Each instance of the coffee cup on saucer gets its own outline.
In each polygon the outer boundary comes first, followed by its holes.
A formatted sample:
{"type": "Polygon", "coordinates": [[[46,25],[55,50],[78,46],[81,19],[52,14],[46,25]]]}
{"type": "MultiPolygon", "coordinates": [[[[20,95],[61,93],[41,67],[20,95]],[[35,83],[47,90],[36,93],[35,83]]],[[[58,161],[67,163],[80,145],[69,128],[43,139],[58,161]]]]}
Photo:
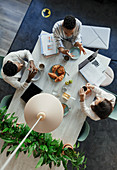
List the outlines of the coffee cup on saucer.
{"type": "Polygon", "coordinates": [[[88,94],[92,91],[91,90],[85,86],[82,86],[82,88],[83,88],[85,93],[88,94]]]}
{"type": "Polygon", "coordinates": [[[64,58],[65,61],[68,61],[69,60],[69,56],[67,55],[65,55],[64,58]]]}
{"type": "Polygon", "coordinates": [[[40,71],[43,71],[45,68],[45,64],[41,63],[39,63],[39,67],[40,71]]]}

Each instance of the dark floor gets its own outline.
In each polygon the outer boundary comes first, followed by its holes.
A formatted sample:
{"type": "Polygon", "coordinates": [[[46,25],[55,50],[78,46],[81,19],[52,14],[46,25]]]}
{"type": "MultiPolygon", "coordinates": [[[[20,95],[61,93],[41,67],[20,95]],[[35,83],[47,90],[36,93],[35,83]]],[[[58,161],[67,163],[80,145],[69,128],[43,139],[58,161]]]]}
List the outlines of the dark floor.
{"type": "MultiPolygon", "coordinates": [[[[101,26],[110,27],[111,29],[110,46],[108,50],[100,50],[99,52],[105,55],[113,60],[117,60],[117,49],[116,51],[117,45],[117,1],[115,0],[72,0],[74,1],[68,0],[56,0],[58,1],[50,0],[33,0],[22,23],[13,43],[12,44],[8,52],[23,49],[28,49],[32,51],[37,40],[39,33],[43,30],[51,32],[53,24],[58,20],[63,19],[65,15],[71,14],[78,18],[85,25],[101,26]],[[41,10],[44,8],[49,8],[53,14],[48,18],[43,18],[41,15],[41,10]]],[[[95,122],[87,118],[91,128],[90,133],[88,137],[85,141],[80,144],[80,150],[85,152],[88,159],[87,164],[87,170],[117,170],[117,149],[116,145],[117,137],[116,130],[117,126],[117,122],[113,120],[109,119],[99,121],[95,122]]],[[[114,71],[115,75],[115,78],[112,84],[106,88],[111,91],[117,94],[117,61],[111,61],[110,65],[114,71]]],[[[1,92],[0,99],[6,94],[12,93],[15,90],[1,80],[0,83],[1,92]]],[[[68,164],[69,170],[71,170],[70,164],[69,166],[68,164]]]]}

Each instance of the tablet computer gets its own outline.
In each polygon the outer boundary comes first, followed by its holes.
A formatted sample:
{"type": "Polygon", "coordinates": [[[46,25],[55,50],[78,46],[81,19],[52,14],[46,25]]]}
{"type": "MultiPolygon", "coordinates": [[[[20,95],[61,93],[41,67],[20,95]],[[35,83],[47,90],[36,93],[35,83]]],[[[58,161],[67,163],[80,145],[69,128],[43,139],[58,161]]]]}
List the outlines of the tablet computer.
{"type": "Polygon", "coordinates": [[[31,84],[26,90],[21,97],[21,99],[25,101],[26,102],[28,102],[29,99],[35,95],[41,93],[42,91],[42,89],[37,86],[33,83],[31,83],[31,84]]]}

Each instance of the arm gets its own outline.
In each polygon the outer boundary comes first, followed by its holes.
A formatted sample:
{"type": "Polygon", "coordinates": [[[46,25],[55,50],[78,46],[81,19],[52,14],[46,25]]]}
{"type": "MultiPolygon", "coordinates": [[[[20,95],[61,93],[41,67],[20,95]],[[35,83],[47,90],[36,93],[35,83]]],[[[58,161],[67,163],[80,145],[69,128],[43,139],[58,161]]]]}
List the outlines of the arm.
{"type": "Polygon", "coordinates": [[[13,87],[17,89],[21,88],[25,89],[28,85],[28,84],[29,83],[25,82],[20,83],[17,79],[12,77],[12,78],[7,77],[7,78],[4,79],[4,81],[5,81],[13,87]]]}
{"type": "Polygon", "coordinates": [[[100,120],[100,118],[93,113],[90,107],[87,107],[86,102],[85,104],[85,100],[84,102],[80,102],[81,111],[84,113],[85,113],[85,115],[91,118],[91,119],[97,121],[95,120],[100,120]]]}
{"type": "Polygon", "coordinates": [[[35,65],[34,62],[32,55],[29,50],[24,50],[24,54],[23,54],[20,54],[20,57],[24,57],[23,56],[24,55],[25,58],[27,58],[29,62],[29,72],[30,70],[33,71],[38,71],[38,70],[35,65]]]}
{"type": "Polygon", "coordinates": [[[79,92],[80,98],[80,104],[81,110],[84,114],[85,112],[85,116],[86,115],[92,119],[95,120],[100,120],[100,118],[93,113],[91,107],[87,107],[86,103],[85,102],[86,95],[83,88],[81,88],[79,92]]]}
{"type": "Polygon", "coordinates": [[[3,74],[2,74],[4,81],[5,81],[13,87],[17,89],[21,88],[25,89],[31,81],[34,76],[36,75],[37,71],[31,71],[33,72],[29,71],[29,73],[28,77],[26,81],[21,83],[22,82],[19,82],[17,78],[13,77],[9,77],[3,74]]]}
{"type": "Polygon", "coordinates": [[[22,59],[27,58],[29,62],[30,61],[33,60],[32,54],[31,54],[29,50],[21,50],[16,52],[19,58],[20,57],[22,59]]]}
{"type": "Polygon", "coordinates": [[[73,45],[77,42],[81,43],[81,34],[82,24],[76,17],[76,28],[74,33],[75,39],[75,41],[73,45]]]}
{"type": "Polygon", "coordinates": [[[76,36],[74,43],[72,44],[76,47],[79,47],[80,51],[81,54],[81,50],[85,56],[86,53],[82,45],[81,40],[81,32],[82,24],[77,18],[76,21],[76,29],[74,33],[75,38],[76,36]]]}
{"type": "Polygon", "coordinates": [[[92,85],[89,83],[87,83],[86,86],[88,88],[95,92],[97,94],[101,95],[101,93],[107,93],[105,91],[98,87],[94,85],[92,85]]]}
{"type": "Polygon", "coordinates": [[[104,98],[105,98],[110,101],[113,107],[114,107],[116,99],[116,97],[110,92],[108,92],[96,86],[92,85],[89,83],[87,83],[86,86],[96,93],[97,94],[98,94],[104,98]]]}
{"type": "Polygon", "coordinates": [[[64,48],[64,46],[62,42],[62,32],[60,28],[62,27],[62,21],[59,21],[55,23],[52,30],[56,43],[58,49],[60,47],[64,48]]]}
{"type": "Polygon", "coordinates": [[[70,53],[69,55],[69,50],[65,49],[65,48],[62,42],[63,35],[62,28],[62,22],[64,21],[59,21],[56,23],[55,24],[52,30],[53,32],[53,33],[56,43],[58,50],[63,54],[65,54],[71,57],[70,53]]]}

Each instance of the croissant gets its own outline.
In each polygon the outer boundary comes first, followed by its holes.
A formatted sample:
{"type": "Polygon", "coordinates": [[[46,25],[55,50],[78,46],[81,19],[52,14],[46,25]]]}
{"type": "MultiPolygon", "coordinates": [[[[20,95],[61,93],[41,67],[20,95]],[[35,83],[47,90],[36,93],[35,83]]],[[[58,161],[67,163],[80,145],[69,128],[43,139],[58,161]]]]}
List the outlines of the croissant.
{"type": "Polygon", "coordinates": [[[52,72],[55,73],[56,71],[60,66],[61,65],[54,65],[52,68],[52,72]]]}
{"type": "Polygon", "coordinates": [[[64,77],[64,74],[61,75],[55,79],[55,82],[62,81],[64,77]]]}
{"type": "Polygon", "coordinates": [[[51,78],[56,79],[58,76],[54,73],[48,73],[48,74],[51,78]]]}
{"type": "Polygon", "coordinates": [[[65,70],[63,66],[60,66],[57,70],[57,71],[59,75],[64,74],[65,74],[65,70]]]}

